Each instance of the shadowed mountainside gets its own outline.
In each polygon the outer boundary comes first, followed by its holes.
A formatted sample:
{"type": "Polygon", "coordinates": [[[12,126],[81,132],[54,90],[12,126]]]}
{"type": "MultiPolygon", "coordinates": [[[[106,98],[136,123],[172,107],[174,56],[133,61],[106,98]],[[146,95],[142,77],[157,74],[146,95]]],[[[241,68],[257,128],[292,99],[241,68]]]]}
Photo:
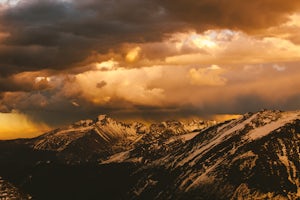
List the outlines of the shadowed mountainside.
{"type": "Polygon", "coordinates": [[[71,125],[65,128],[54,130],[36,138],[23,140],[0,141],[0,176],[24,194],[29,194],[34,199],[97,199],[101,198],[118,199],[296,199],[300,198],[300,112],[286,112],[265,110],[257,113],[247,113],[238,119],[216,124],[212,122],[194,121],[190,123],[184,123],[176,121],[169,121],[147,126],[136,122],[129,124],[118,122],[104,115],[100,115],[97,120],[84,120],[71,125]]]}

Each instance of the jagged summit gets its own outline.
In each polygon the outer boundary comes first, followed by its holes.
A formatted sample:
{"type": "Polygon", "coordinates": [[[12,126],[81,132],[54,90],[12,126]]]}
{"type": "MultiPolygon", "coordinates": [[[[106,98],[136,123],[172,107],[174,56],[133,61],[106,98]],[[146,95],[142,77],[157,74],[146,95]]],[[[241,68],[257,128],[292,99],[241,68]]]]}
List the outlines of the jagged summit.
{"type": "Polygon", "coordinates": [[[93,120],[91,119],[81,120],[74,123],[69,126],[70,127],[77,127],[84,126],[82,127],[92,126],[96,124],[97,123],[103,125],[105,125],[107,123],[114,122],[116,123],[117,121],[105,114],[99,114],[97,118],[93,120]]]}
{"type": "Polygon", "coordinates": [[[32,146],[36,150],[44,150],[57,152],[65,158],[66,156],[69,161],[76,160],[76,156],[88,161],[91,157],[97,157],[93,155],[83,158],[86,154],[81,155],[81,152],[73,153],[77,149],[85,149],[86,152],[91,152],[91,154],[97,154],[99,159],[104,159],[108,156],[121,151],[132,149],[135,145],[150,139],[154,134],[158,141],[163,136],[165,132],[169,132],[167,137],[174,135],[180,135],[189,133],[195,130],[200,130],[214,124],[212,122],[194,121],[192,124],[184,123],[174,120],[164,122],[150,125],[146,125],[139,122],[126,123],[117,121],[104,114],[100,114],[96,120],[81,120],[66,127],[51,131],[33,140],[32,146]],[[86,143],[91,142],[91,145],[86,143]]]}
{"type": "Polygon", "coordinates": [[[47,185],[45,195],[37,196],[46,198],[53,193],[64,195],[65,199],[71,196],[76,183],[84,183],[78,191],[84,200],[85,194],[95,194],[92,199],[117,199],[121,197],[125,199],[210,199],[218,200],[237,199],[280,199],[295,200],[300,198],[300,111],[261,110],[255,113],[248,113],[236,119],[218,123],[211,121],[194,120],[190,122],[182,122],[173,120],[147,125],[138,122],[128,123],[119,122],[105,115],[101,115],[95,120],[82,120],[64,128],[54,130],[39,137],[28,140],[6,141],[0,141],[0,176],[4,177],[6,171],[11,172],[11,178],[6,176],[7,181],[14,180],[16,186],[29,190],[24,192],[29,193],[38,191],[33,185],[47,185]],[[27,170],[21,170],[16,166],[24,164],[23,152],[28,157],[27,170]],[[60,187],[54,189],[61,179],[64,184],[60,187]],[[60,190],[71,185],[68,191],[60,190]],[[57,177],[57,181],[52,181],[52,176],[57,177]],[[83,187],[85,192],[80,192],[83,187]],[[60,169],[61,164],[64,168],[60,169]]]}
{"type": "MultiPolygon", "coordinates": [[[[204,130],[187,142],[172,149],[156,158],[151,163],[151,169],[155,168],[158,169],[163,165],[169,173],[175,172],[174,178],[171,183],[166,184],[164,187],[165,192],[160,194],[153,192],[153,197],[157,197],[157,199],[167,199],[188,197],[192,199],[203,196],[207,199],[300,199],[300,156],[299,152],[300,138],[300,111],[285,112],[270,110],[263,110],[256,113],[248,113],[238,119],[214,126],[208,129],[204,130]]],[[[141,197],[148,192],[158,189],[156,185],[148,185],[144,190],[137,195],[141,197]]],[[[150,172],[147,176],[158,177],[151,180],[158,183],[164,181],[154,172],[150,172]]],[[[141,185],[146,184],[146,179],[142,179],[139,183],[141,185]]],[[[146,169],[140,173],[147,173],[146,169]]],[[[152,150],[153,155],[156,150],[152,150]]]]}
{"type": "Polygon", "coordinates": [[[107,115],[106,114],[102,114],[98,116],[96,122],[98,124],[105,125],[107,123],[116,123],[116,120],[115,120],[111,118],[107,115]]]}
{"type": "Polygon", "coordinates": [[[99,120],[97,121],[101,121],[108,118],[109,117],[105,114],[100,114],[102,115],[99,115],[97,119],[99,120]]]}

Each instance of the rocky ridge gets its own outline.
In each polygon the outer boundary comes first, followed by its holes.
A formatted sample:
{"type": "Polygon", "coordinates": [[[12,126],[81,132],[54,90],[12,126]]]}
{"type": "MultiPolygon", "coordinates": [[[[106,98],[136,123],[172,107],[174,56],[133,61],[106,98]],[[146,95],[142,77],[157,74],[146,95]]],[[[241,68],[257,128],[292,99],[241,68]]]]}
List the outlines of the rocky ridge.
{"type": "Polygon", "coordinates": [[[168,121],[147,126],[136,122],[129,124],[116,121],[104,115],[99,116],[97,120],[83,120],[64,128],[49,132],[39,137],[27,140],[0,141],[0,175],[11,182],[23,191],[38,199],[72,199],[76,198],[93,199],[105,198],[114,199],[229,199],[300,199],[300,111],[287,112],[268,110],[263,110],[256,113],[248,113],[237,119],[216,124],[212,122],[200,122],[184,123],[176,121],[168,121]],[[60,196],[51,196],[54,191],[59,192],[60,196]],[[77,181],[81,183],[78,189],[77,181]]]}

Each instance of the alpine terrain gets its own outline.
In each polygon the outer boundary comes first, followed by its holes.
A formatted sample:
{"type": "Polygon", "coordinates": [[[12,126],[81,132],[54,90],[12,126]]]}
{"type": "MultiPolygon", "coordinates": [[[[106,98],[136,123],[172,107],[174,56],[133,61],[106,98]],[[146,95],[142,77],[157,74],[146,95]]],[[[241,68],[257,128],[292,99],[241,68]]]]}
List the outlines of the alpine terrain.
{"type": "Polygon", "coordinates": [[[133,199],[203,199],[207,200],[234,199],[300,199],[300,111],[292,111],[288,112],[265,110],[255,113],[248,113],[235,120],[218,123],[214,121],[199,121],[183,122],[172,120],[150,125],[146,125],[138,122],[128,123],[119,122],[105,115],[100,115],[96,120],[83,120],[66,127],[54,130],[35,138],[4,141],[0,141],[0,199],[133,199]]]}

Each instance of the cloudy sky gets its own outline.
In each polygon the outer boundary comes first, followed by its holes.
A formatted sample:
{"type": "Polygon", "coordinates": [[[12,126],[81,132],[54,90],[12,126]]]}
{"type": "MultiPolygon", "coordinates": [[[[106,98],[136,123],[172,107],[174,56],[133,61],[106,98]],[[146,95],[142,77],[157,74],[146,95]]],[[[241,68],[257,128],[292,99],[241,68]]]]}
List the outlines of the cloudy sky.
{"type": "Polygon", "coordinates": [[[199,118],[210,119],[256,111],[264,108],[269,109],[294,110],[300,108],[300,0],[294,0],[172,0],[0,0],[0,139],[33,136],[55,127],[62,126],[79,119],[94,118],[99,114],[104,113],[121,120],[158,121],[168,119],[199,118]]]}

